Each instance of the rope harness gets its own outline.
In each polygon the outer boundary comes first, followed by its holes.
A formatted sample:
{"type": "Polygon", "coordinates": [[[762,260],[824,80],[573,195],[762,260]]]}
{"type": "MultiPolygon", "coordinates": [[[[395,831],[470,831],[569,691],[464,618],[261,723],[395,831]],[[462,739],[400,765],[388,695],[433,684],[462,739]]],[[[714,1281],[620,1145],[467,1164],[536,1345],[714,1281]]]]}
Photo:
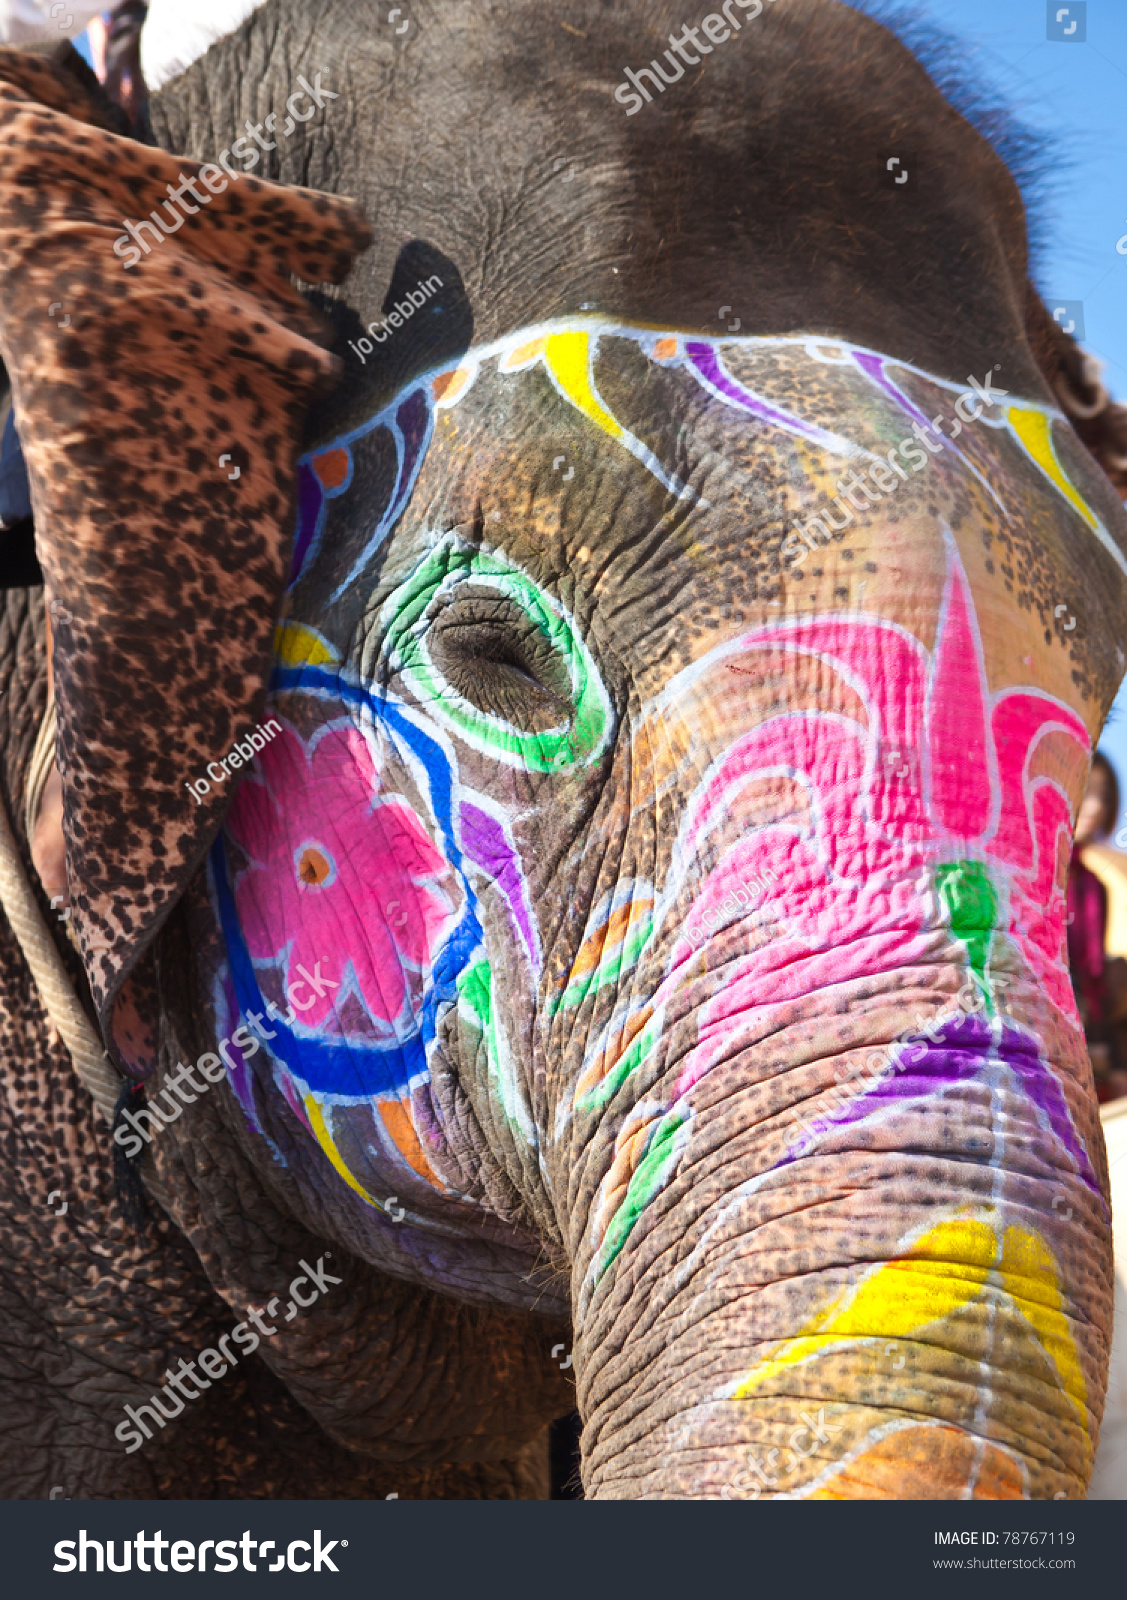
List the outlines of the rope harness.
{"type": "MultiPolygon", "coordinates": [[[[26,961],[46,1013],[70,1055],[73,1067],[111,1127],[123,1083],[78,999],[24,869],[5,805],[0,804],[0,902],[26,961]]],[[[30,836],[54,758],[56,719],[53,700],[48,705],[29,763],[25,814],[28,840],[30,836]]]]}

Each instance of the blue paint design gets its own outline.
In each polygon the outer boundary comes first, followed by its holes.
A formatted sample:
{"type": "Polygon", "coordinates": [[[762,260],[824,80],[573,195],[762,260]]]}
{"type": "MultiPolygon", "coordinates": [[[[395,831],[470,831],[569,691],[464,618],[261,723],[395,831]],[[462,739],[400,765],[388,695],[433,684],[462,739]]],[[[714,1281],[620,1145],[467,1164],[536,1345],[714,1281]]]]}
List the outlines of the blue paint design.
{"type": "MultiPolygon", "coordinates": [[[[362,708],[408,748],[426,772],[430,786],[432,813],[441,834],[441,848],[459,876],[467,899],[462,917],[438,956],[410,1037],[383,1044],[328,1038],[272,1018],[270,1025],[278,1034],[267,1047],[305,1088],[329,1103],[354,1103],[401,1095],[429,1077],[428,1052],[436,1040],[439,1013],[457,1002],[457,980],[481,948],[482,931],[473,890],[467,878],[455,828],[453,772],[441,746],[387,700],[318,666],[277,667],[271,682],[272,693],[297,692],[362,708]]],[[[211,858],[219,915],[240,1016],[264,1012],[266,1003],[239,923],[234,900],[225,837],[221,834],[213,847],[211,858]]]]}
{"type": "Polygon", "coordinates": [[[426,381],[355,431],[324,449],[351,447],[354,442],[380,427],[387,428],[395,445],[397,461],[396,483],[388,503],[367,543],[347,574],[329,598],[329,603],[335,602],[351,586],[396,525],[411,497],[433,435],[434,421],[433,391],[430,382],[426,381]]]}

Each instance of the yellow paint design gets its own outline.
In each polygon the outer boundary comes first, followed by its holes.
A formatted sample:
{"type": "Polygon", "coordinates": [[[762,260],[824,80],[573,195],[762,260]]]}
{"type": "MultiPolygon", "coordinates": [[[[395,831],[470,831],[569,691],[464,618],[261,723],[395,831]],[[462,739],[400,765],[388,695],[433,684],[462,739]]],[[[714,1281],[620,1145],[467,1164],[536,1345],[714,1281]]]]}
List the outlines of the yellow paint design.
{"type": "Polygon", "coordinates": [[[819,1314],[800,1335],[754,1369],[739,1383],[732,1398],[744,1399],[773,1378],[847,1340],[907,1337],[939,1322],[972,1301],[993,1275],[1027,1323],[1052,1363],[1064,1394],[1076,1409],[1085,1443],[1091,1450],[1084,1375],[1064,1310],[1064,1298],[1055,1258],[1038,1234],[1018,1226],[1007,1227],[999,1262],[997,1233],[989,1224],[968,1218],[942,1222],[922,1236],[903,1258],[878,1267],[819,1314]]]}
{"type": "Polygon", "coordinates": [[[940,1223],[920,1238],[905,1258],[882,1265],[815,1317],[805,1331],[756,1368],[739,1384],[732,1398],[744,1399],[767,1381],[845,1340],[905,1337],[930,1324],[939,1322],[977,1296],[997,1258],[997,1240],[990,1225],[965,1218],[940,1223]]]}
{"type": "Polygon", "coordinates": [[[1085,1440],[1089,1439],[1085,1380],[1063,1310],[1063,1297],[1054,1258],[1042,1239],[1035,1233],[1016,1225],[1006,1229],[1001,1268],[1002,1284],[1034,1331],[1055,1367],[1064,1393],[1076,1408],[1085,1440]]]}
{"type": "Polygon", "coordinates": [[[989,1224],[967,1218],[940,1223],[920,1238],[903,1259],[883,1264],[811,1321],[808,1328],[747,1375],[734,1392],[734,1399],[744,1399],[776,1376],[846,1340],[907,1337],[941,1321],[973,1300],[993,1275],[1033,1331],[1056,1371],[1063,1393],[1075,1407],[1085,1441],[1091,1449],[1085,1379],[1065,1313],[1060,1276],[1052,1253],[1038,1234],[1016,1225],[1006,1228],[1000,1262],[996,1232],[989,1224]]]}
{"type": "Polygon", "coordinates": [[[616,441],[634,441],[602,404],[593,387],[590,368],[592,332],[588,330],[574,330],[548,335],[518,347],[502,359],[498,369],[505,373],[522,370],[541,359],[561,394],[585,416],[616,441]]]}
{"type": "Polygon", "coordinates": [[[603,405],[594,390],[590,377],[591,333],[586,330],[550,335],[545,342],[544,362],[564,397],[613,439],[622,441],[630,437],[603,405]]]}
{"type": "Polygon", "coordinates": [[[1021,443],[1038,466],[1079,513],[1094,532],[1099,526],[1098,518],[1067,478],[1057,458],[1052,437],[1052,418],[1041,412],[1011,406],[1006,413],[1007,419],[1021,443]]]}
{"type": "Polygon", "coordinates": [[[280,624],[274,629],[273,646],[275,657],[290,666],[297,666],[307,663],[314,665],[335,664],[338,660],[337,654],[323,637],[314,630],[302,624],[289,622],[280,624]]]}
{"type": "Polygon", "coordinates": [[[667,490],[678,497],[698,500],[704,508],[709,504],[674,475],[666,472],[653,452],[640,440],[623,427],[606,408],[596,391],[592,376],[592,346],[599,336],[599,329],[576,329],[545,335],[521,345],[501,357],[498,368],[501,373],[518,372],[541,362],[561,396],[604,433],[630,451],[667,490]]]}
{"type": "Polygon", "coordinates": [[[310,1095],[303,1100],[315,1136],[335,1169],[345,1182],[369,1204],[378,1209],[382,1209],[360,1184],[348,1169],[336,1147],[320,1106],[310,1095]]]}

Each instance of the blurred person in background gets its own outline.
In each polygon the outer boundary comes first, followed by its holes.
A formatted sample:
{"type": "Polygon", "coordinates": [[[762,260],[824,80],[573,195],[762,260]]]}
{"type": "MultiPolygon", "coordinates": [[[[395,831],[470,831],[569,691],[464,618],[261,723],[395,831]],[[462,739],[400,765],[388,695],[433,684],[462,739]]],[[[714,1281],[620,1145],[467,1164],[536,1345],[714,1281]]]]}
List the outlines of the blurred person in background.
{"type": "Polygon", "coordinates": [[[1073,985],[1092,1061],[1098,1097],[1103,1102],[1127,1094],[1127,855],[1105,843],[1119,815],[1120,797],[1116,774],[1107,758],[1099,751],[1094,756],[1085,795],[1078,814],[1067,889],[1068,953],[1073,985]]]}

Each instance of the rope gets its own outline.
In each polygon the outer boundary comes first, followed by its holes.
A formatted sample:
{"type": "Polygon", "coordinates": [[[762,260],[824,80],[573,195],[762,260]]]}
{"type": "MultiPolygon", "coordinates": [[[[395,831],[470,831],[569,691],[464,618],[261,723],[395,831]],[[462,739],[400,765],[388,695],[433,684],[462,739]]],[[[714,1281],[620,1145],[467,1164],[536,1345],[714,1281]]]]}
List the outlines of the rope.
{"type": "Polygon", "coordinates": [[[25,837],[30,842],[33,838],[43,794],[55,760],[56,730],[56,714],[53,694],[49,700],[25,773],[25,804],[24,817],[25,837]]]}
{"type": "MultiPolygon", "coordinates": [[[[25,837],[29,844],[33,841],[45,789],[55,766],[56,733],[57,727],[55,701],[51,694],[25,773],[25,798],[24,819],[25,837]]],[[[73,919],[68,917],[62,925],[68,941],[74,950],[81,955],[73,919]]]]}
{"type": "MultiPolygon", "coordinates": [[[[111,1127],[122,1081],[76,996],[58,950],[44,920],[24,870],[5,805],[0,800],[0,903],[14,932],[49,1019],[69,1053],[75,1070],[111,1127]]],[[[45,738],[53,760],[55,716],[51,703],[37,739],[32,761],[40,797],[49,767],[39,771],[45,738]],[[49,723],[50,736],[44,735],[49,723]]]]}

